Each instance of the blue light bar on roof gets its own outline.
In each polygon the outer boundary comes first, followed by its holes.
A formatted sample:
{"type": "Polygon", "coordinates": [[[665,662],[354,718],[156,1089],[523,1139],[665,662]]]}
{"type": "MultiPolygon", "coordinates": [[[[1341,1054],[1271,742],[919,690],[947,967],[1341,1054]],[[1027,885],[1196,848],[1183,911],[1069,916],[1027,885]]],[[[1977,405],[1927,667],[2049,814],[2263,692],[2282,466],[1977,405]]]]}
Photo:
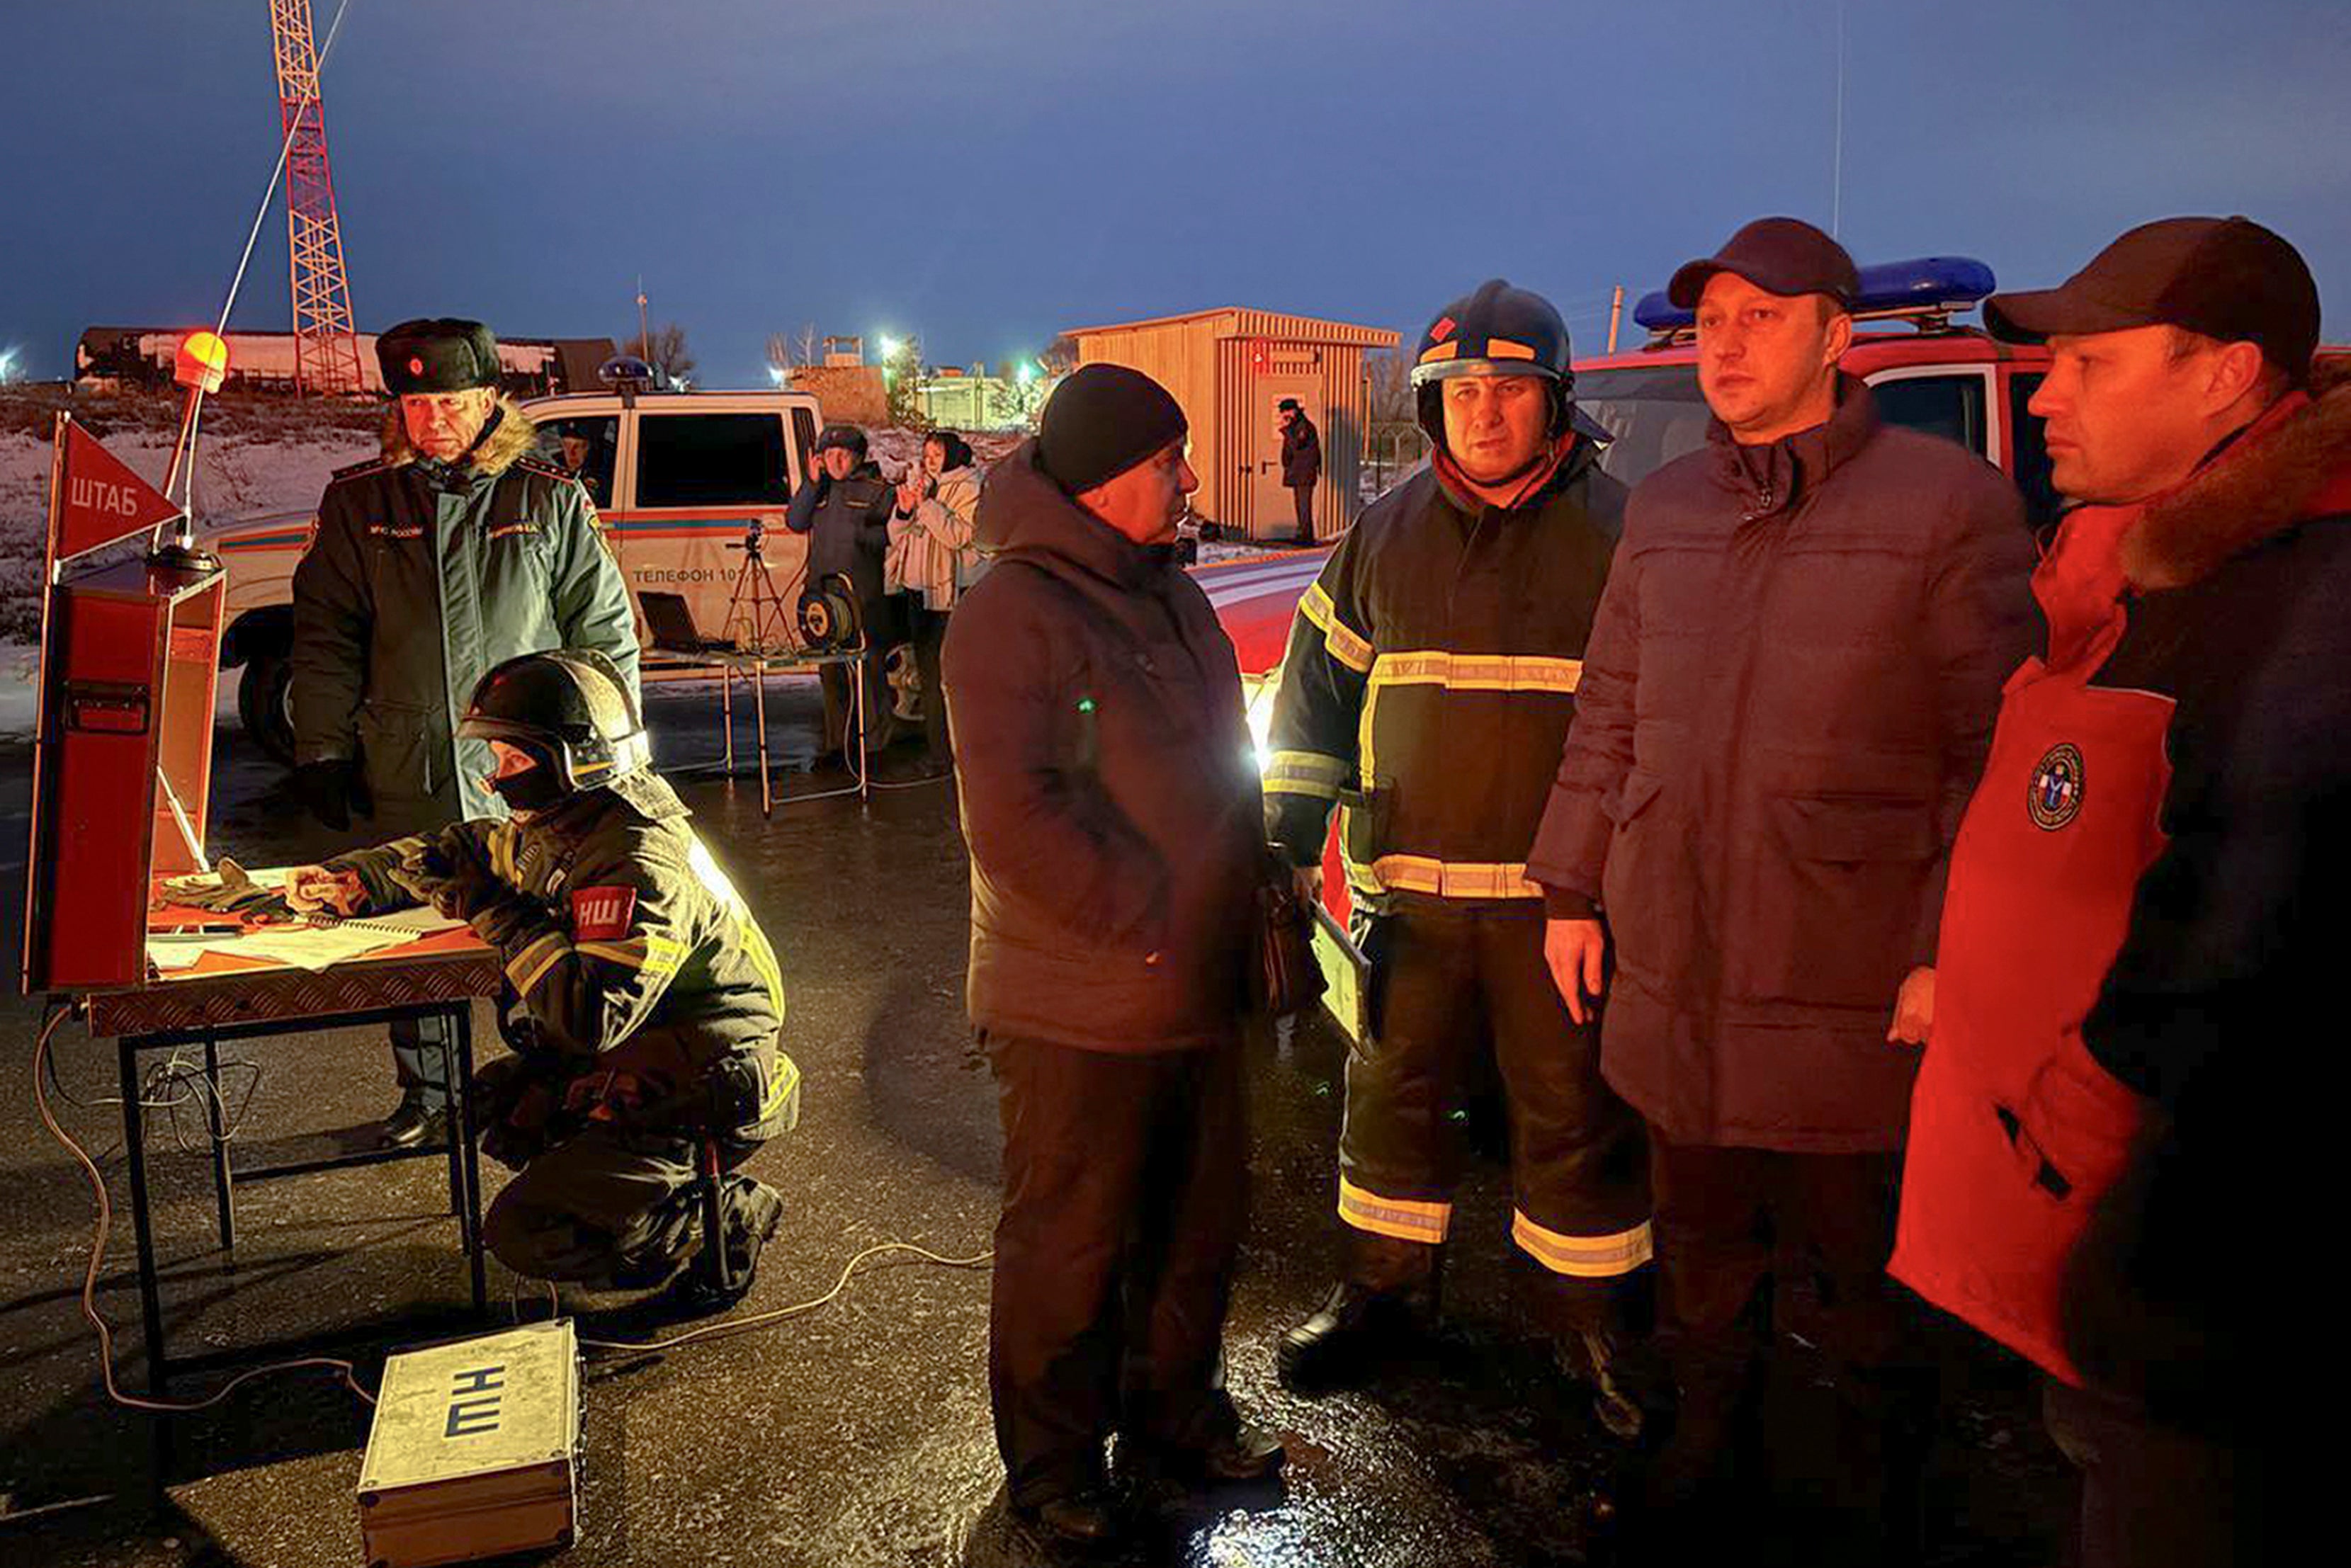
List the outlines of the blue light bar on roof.
{"type": "MultiPolygon", "coordinates": [[[[1989,265],[1969,257],[1922,257],[1859,268],[1860,290],[1854,308],[1857,314],[1912,309],[1961,310],[1971,307],[1997,289],[1995,276],[1989,265]]],[[[1658,333],[1694,326],[1696,312],[1674,306],[1663,289],[1645,295],[1635,307],[1634,320],[1644,329],[1658,333]]]]}

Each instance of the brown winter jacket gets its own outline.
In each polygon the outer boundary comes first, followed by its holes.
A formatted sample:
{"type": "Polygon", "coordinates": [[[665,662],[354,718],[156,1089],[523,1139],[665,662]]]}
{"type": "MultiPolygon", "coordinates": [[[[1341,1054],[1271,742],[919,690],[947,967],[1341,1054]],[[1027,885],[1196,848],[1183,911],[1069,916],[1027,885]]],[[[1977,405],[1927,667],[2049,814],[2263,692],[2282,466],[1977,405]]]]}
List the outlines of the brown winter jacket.
{"type": "Polygon", "coordinates": [[[1865,387],[1846,377],[1830,422],[1766,448],[1740,448],[1718,421],[1706,448],[1662,468],[1635,489],[1583,668],[1576,716],[1528,865],[1557,917],[1604,908],[1615,959],[1603,1029],[1604,1074],[1670,1141],[1830,1154],[1899,1147],[1917,1054],[1886,1039],[1896,993],[1910,968],[1933,963],[1949,851],[1987,751],[2002,682],[2035,643],[2028,581],[2032,552],[2017,493],[1997,471],[1946,441],[1880,425],[1865,387]]]}
{"type": "Polygon", "coordinates": [[[943,670],[973,884],[968,1007],[976,1027],[1080,1048],[1130,1052],[1215,1046],[1234,1037],[1245,1001],[1244,956],[1259,867],[1261,805],[1234,652],[1205,595],[1165,550],[1135,546],[1086,513],[1037,467],[1031,441],[990,471],[977,508],[977,539],[995,565],[958,604],[946,640],[943,670]]]}

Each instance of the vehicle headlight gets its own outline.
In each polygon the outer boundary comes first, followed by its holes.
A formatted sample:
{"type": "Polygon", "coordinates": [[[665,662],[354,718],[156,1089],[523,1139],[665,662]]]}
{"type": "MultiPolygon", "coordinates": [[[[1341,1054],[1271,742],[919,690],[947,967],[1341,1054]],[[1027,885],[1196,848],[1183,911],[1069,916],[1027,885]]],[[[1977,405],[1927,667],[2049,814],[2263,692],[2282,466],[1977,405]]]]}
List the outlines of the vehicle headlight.
{"type": "Polygon", "coordinates": [[[1246,720],[1252,738],[1254,761],[1261,774],[1270,758],[1269,738],[1270,720],[1279,684],[1277,679],[1271,676],[1251,678],[1244,676],[1246,720]]]}

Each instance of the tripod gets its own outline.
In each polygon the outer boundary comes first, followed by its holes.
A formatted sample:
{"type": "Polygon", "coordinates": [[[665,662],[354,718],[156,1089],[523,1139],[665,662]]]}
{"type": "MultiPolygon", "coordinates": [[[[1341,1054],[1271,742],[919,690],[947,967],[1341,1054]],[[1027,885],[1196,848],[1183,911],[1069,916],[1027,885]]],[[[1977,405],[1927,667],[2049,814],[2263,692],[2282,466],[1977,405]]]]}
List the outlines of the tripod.
{"type": "Polygon", "coordinates": [[[759,654],[791,649],[790,620],[783,596],[776,588],[763,556],[764,525],[756,516],[747,522],[742,543],[728,548],[742,549],[745,559],[737,570],[721,634],[723,640],[744,651],[759,654]]]}

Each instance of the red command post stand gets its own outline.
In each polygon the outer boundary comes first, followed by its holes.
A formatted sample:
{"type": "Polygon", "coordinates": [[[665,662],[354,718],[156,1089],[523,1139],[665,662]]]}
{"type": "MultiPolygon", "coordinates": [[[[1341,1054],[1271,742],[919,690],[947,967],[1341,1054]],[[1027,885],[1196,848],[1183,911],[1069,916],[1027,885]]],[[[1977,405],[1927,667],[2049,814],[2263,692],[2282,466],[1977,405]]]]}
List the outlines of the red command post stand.
{"type": "Polygon", "coordinates": [[[201,869],[225,580],[216,561],[171,551],[102,566],[77,566],[74,561],[177,516],[179,510],[62,415],[57,438],[40,679],[23,983],[27,993],[132,988],[145,983],[147,910],[153,877],[201,869]]]}

